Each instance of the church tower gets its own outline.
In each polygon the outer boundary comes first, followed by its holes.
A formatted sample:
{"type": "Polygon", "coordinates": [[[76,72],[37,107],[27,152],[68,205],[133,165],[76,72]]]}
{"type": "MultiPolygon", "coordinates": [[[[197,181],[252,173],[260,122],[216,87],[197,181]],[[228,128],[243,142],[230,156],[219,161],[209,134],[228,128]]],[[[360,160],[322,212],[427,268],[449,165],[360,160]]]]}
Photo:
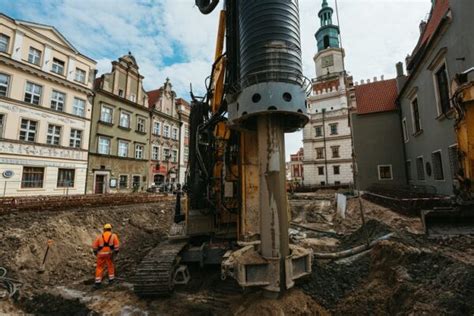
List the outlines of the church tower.
{"type": "Polygon", "coordinates": [[[303,167],[305,186],[314,187],[348,185],[353,183],[351,130],[349,124],[348,113],[348,102],[346,84],[349,80],[344,69],[344,51],[341,47],[339,33],[339,27],[333,23],[333,10],[329,5],[327,0],[322,0],[322,6],[318,13],[320,21],[315,37],[317,45],[317,51],[313,59],[315,63],[316,77],[312,79],[312,91],[307,100],[310,122],[304,127],[303,134],[304,154],[303,167]]]}

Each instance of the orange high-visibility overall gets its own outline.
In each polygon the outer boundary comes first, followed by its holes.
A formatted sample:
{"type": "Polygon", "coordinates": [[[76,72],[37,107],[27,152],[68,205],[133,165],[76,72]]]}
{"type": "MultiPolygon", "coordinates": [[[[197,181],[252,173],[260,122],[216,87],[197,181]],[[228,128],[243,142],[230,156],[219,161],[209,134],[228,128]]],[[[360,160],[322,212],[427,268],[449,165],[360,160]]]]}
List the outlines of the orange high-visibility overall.
{"type": "Polygon", "coordinates": [[[95,283],[101,283],[105,266],[107,266],[109,280],[113,280],[115,277],[115,271],[113,262],[112,257],[114,252],[118,252],[119,248],[119,240],[117,235],[110,232],[110,231],[106,231],[101,235],[97,236],[92,246],[94,251],[97,256],[97,262],[95,276],[95,283]]]}

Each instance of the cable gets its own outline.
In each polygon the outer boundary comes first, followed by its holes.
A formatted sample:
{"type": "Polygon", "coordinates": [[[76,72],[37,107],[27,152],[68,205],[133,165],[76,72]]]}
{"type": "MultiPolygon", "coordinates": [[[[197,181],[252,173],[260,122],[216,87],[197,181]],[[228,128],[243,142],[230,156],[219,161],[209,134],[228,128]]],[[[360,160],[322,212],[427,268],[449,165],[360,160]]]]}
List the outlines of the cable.
{"type": "Polygon", "coordinates": [[[0,267],[0,287],[5,288],[8,293],[10,298],[14,296],[18,291],[22,284],[20,281],[9,278],[6,277],[7,273],[7,272],[6,268],[2,267],[0,267]]]}
{"type": "Polygon", "coordinates": [[[219,0],[212,0],[212,2],[209,0],[196,0],[195,3],[198,7],[201,13],[206,15],[212,12],[215,8],[219,2],[219,0]]]}

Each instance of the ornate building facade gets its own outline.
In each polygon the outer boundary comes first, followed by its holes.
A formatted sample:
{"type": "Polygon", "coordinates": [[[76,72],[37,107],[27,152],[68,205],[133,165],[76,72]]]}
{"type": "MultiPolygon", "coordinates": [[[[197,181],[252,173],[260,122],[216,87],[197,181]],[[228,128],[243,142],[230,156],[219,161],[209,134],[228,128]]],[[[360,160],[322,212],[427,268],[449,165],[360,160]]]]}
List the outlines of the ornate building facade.
{"type": "Polygon", "coordinates": [[[60,33],[52,26],[12,19],[0,13],[0,185],[1,195],[8,196],[74,194],[85,194],[90,124],[93,90],[93,79],[95,75],[95,61],[83,55],[60,33]]]}
{"type": "Polygon", "coordinates": [[[172,89],[172,85],[167,78],[165,84],[158,89],[147,92],[148,96],[151,119],[151,133],[150,142],[151,158],[148,172],[152,180],[152,185],[160,185],[164,183],[175,183],[180,181],[179,176],[180,163],[179,156],[180,150],[181,128],[180,113],[176,104],[177,100],[175,91],[172,89]]]}
{"type": "Polygon", "coordinates": [[[322,24],[315,35],[318,51],[313,58],[315,63],[316,78],[312,79],[312,92],[307,101],[310,120],[303,130],[304,156],[304,186],[340,185],[353,183],[351,130],[349,125],[347,89],[351,84],[352,79],[347,76],[344,67],[344,50],[340,47],[339,36],[339,27],[332,22],[333,9],[328,5],[327,0],[323,0],[322,7],[318,15],[322,24]]]}
{"type": "Polygon", "coordinates": [[[148,97],[142,85],[143,77],[139,72],[139,67],[133,55],[129,53],[112,62],[112,72],[103,75],[95,81],[95,95],[92,115],[87,192],[99,194],[108,193],[141,191],[146,190],[148,183],[149,142],[150,124],[148,101],[148,97]]]}
{"type": "Polygon", "coordinates": [[[304,152],[303,148],[300,148],[295,154],[291,154],[290,156],[290,160],[288,164],[288,168],[290,169],[290,176],[289,178],[293,184],[300,186],[303,184],[304,178],[304,171],[303,164],[304,156],[304,152]]]}

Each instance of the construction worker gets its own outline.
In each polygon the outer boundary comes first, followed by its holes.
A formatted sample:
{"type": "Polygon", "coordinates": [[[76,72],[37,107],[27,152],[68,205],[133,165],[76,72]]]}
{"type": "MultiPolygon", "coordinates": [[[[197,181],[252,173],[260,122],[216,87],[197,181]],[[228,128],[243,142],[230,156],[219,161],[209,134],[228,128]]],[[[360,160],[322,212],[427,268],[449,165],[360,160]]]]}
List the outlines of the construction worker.
{"type": "Polygon", "coordinates": [[[115,275],[115,271],[113,261],[113,255],[119,253],[119,240],[117,235],[112,232],[112,225],[107,223],[103,227],[103,233],[96,238],[92,245],[93,251],[97,258],[97,262],[95,276],[95,282],[94,287],[99,288],[101,284],[104,270],[106,265],[108,270],[109,284],[114,282],[115,275]]]}

